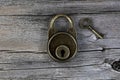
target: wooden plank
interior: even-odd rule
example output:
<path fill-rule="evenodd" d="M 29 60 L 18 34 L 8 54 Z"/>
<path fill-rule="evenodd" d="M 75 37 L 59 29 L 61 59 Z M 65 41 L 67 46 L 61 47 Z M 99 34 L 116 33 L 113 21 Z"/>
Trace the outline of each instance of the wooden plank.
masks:
<path fill-rule="evenodd" d="M 46 0 L 1 0 L 0 3 L 0 80 L 120 80 L 120 72 L 114 71 L 111 67 L 109 63 L 113 60 L 118 60 L 120 55 L 119 53 L 120 51 L 120 43 L 119 39 L 120 33 L 119 34 L 120 27 L 119 29 L 120 21 L 120 13 L 119 15 L 120 9 L 120 1 L 118 0 L 84 0 L 86 1 L 80 0 L 81 1 L 75 0 L 74 1 L 68 0 L 63 0 L 59 1 L 53 0 L 50 1 Z M 69 14 L 67 15 L 71 16 L 75 24 L 75 27 L 77 31 L 78 48 L 78 52 L 74 59 L 70 60 L 65 63 L 59 63 L 54 61 L 48 56 L 46 48 L 47 46 L 47 32 L 49 23 L 54 14 L 61 14 L 59 13 Z M 84 29 L 80 29 L 78 24 L 80 19 L 84 18 L 85 17 L 89 17 L 93 19 L 95 29 L 104 34 L 104 39 L 97 39 L 93 33 L 88 30 Z M 64 19 L 61 19 L 56 22 L 55 27 L 56 25 L 58 29 L 61 26 L 65 27 L 68 23 L 66 24 Z"/>
<path fill-rule="evenodd" d="M 98 51 L 88 52 L 79 52 L 74 59 L 71 60 L 66 62 L 67 63 L 60 63 L 53 61 L 49 58 L 48 59 L 48 54 L 38 53 L 40 54 L 28 53 L 11 53 L 1 52 L 0 59 L 0 79 L 14 79 L 19 80 L 40 79 L 75 79 L 73 80 L 78 79 L 86 80 L 88 79 L 92 80 L 93 79 L 103 80 L 112 79 L 118 80 L 120 79 L 119 75 L 120 76 L 119 72 L 112 70 L 111 66 L 108 63 L 110 62 L 105 62 L 105 59 L 111 59 L 115 60 L 119 59 L 120 53 L 119 55 L 120 49 L 110 49 L 112 50 L 107 50 L 103 52 Z"/>
<path fill-rule="evenodd" d="M 0 16 L 0 50 L 4 50 L 19 51 L 31 51 L 42 52 L 46 52 L 47 42 L 47 32 L 49 23 L 52 16 Z M 72 18 L 75 24 L 75 27 L 77 31 L 78 49 L 80 51 L 97 50 L 103 50 L 103 48 L 120 48 L 120 43 L 119 39 L 120 33 L 119 34 L 120 26 L 119 28 L 120 22 L 120 14 L 90 14 L 92 15 L 86 14 L 79 14 L 77 15 L 71 15 Z M 93 19 L 95 29 L 104 34 L 104 39 L 97 39 L 95 35 L 90 31 L 86 29 L 83 29 L 79 28 L 79 20 L 85 17 L 89 17 Z M 58 19 L 56 23 L 58 29 L 60 26 L 64 26 L 64 27 L 68 26 L 68 22 L 67 25 L 64 21 L 64 19 Z"/>
<path fill-rule="evenodd" d="M 93 80 L 91 79 L 97 80 L 95 79 L 102 80 L 108 80 L 112 79 L 114 80 L 118 80 L 120 79 L 119 74 L 119 73 L 113 71 L 109 68 L 110 69 L 98 69 L 97 66 L 94 66 L 92 67 L 91 68 L 94 68 L 94 70 L 89 71 L 89 69 L 87 68 L 90 68 L 91 67 L 87 67 L 79 68 L 65 68 L 55 69 L 57 68 L 51 69 L 47 69 L 31 70 L 20 70 L 6 71 L 2 71 L 0 72 L 1 78 L 2 79 L 11 79 L 15 80 L 13 79 L 20 80 L 18 79 L 23 80 L 27 80 L 34 79 L 32 80 L 37 79 L 35 80 L 39 79 L 37 80 L 42 79 L 56 79 L 57 77 L 57 80 L 61 79 L 65 80 L 63 79 L 69 78 L 67 79 L 72 78 L 73 80 L 78 79 L 87 80 L 85 79 Z M 84 71 L 79 71 L 82 69 Z M 86 69 L 88 70 L 88 71 L 84 70 Z M 93 71 L 95 70 L 98 72 Z"/>
<path fill-rule="evenodd" d="M 64 0 L 60 1 L 52 0 L 51 1 L 45 0 L 46 1 L 40 0 L 1 0 L 0 3 L 0 15 L 50 15 L 62 13 L 67 14 L 85 13 L 102 13 L 115 12 L 119 12 L 120 10 L 120 4 L 119 6 L 120 2 L 119 0 L 91 0 L 77 1 L 79 0 L 73 1 Z"/>
<path fill-rule="evenodd" d="M 20 54 L 16 53 L 11 53 L 13 54 L 1 53 L 0 57 L 1 55 L 0 64 L 1 64 L 0 67 L 1 70 L 5 70 L 20 69 L 28 69 L 32 68 L 30 69 L 41 68 L 39 69 L 44 68 L 49 68 L 53 67 L 51 68 L 56 67 L 56 68 L 59 67 L 59 68 L 66 67 L 66 68 L 69 67 L 82 66 L 87 65 L 98 64 L 98 65 L 102 63 L 104 59 L 104 56 L 100 54 L 102 53 L 98 51 L 94 52 L 78 52 L 75 58 L 70 61 L 68 61 L 65 63 L 59 63 L 52 60 L 49 56 L 50 55 L 43 53 L 45 54 L 41 54 L 25 53 L 26 54 L 22 53 L 23 54 L 19 53 Z"/>
<path fill-rule="evenodd" d="M 2 70 L 6 70 L 21 69 L 19 70 L 24 69 L 30 69 L 30 68 L 32 69 L 37 68 L 37 69 L 41 68 L 39 69 L 44 68 L 52 68 L 57 67 L 55 68 L 60 67 L 58 68 L 62 67 L 60 68 L 65 67 L 78 67 L 93 65 L 101 65 L 106 59 L 115 60 L 119 60 L 120 53 L 119 55 L 120 50 L 118 49 L 110 49 L 112 50 L 107 50 L 103 52 L 99 51 L 83 52 L 78 52 L 74 59 L 71 60 L 66 62 L 67 63 L 59 63 L 54 61 L 50 58 L 48 54 L 44 53 L 36 53 L 38 54 L 32 53 L 27 52 L 29 53 L 20 52 L 22 53 L 13 53 L 1 52 L 0 55 L 0 65 L 1 63 L 0 68 Z"/>

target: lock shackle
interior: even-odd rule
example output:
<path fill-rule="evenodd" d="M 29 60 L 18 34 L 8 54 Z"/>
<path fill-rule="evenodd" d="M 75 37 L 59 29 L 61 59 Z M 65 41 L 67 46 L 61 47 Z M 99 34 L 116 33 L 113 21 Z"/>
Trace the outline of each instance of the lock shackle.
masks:
<path fill-rule="evenodd" d="M 57 16 L 53 17 L 50 23 L 50 25 L 49 30 L 53 28 L 53 25 L 56 19 L 60 17 L 64 17 L 69 21 L 70 25 L 70 29 L 73 29 L 73 25 L 74 27 L 72 19 L 66 15 L 62 14 L 58 14 L 60 15 L 55 15 Z"/>

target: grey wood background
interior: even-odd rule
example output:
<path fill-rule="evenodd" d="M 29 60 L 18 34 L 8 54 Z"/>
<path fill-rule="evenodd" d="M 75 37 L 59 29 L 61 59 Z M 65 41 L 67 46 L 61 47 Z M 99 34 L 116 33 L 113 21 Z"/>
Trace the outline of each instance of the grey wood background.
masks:
<path fill-rule="evenodd" d="M 119 60 L 120 58 L 120 1 L 118 0 L 0 0 L 0 80 L 120 80 L 120 72 L 118 72 L 112 69 L 110 64 L 112 60 Z M 60 63 L 56 62 L 49 57 L 47 53 L 46 46 L 47 48 L 47 32 L 49 25 L 50 19 L 56 14 L 60 14 L 60 13 L 69 15 L 73 20 L 77 31 L 78 48 L 78 52 L 76 56 L 71 60 L 64 63 Z M 94 25 L 95 29 L 96 29 L 103 34 L 104 34 L 104 39 L 97 39 L 95 35 L 90 31 L 86 29 L 80 29 L 79 26 L 79 20 L 83 18 L 88 17 L 92 18 Z M 57 27 L 58 26 L 68 26 L 68 24 L 66 24 L 65 20 L 61 19 L 56 22 Z"/>

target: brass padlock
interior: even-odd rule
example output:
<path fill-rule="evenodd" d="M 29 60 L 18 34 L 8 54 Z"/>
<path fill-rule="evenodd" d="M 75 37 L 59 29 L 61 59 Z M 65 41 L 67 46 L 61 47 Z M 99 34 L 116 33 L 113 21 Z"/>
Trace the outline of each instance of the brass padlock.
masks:
<path fill-rule="evenodd" d="M 77 46 L 76 33 L 73 23 L 73 22 L 70 17 L 69 17 L 66 15 L 60 14 L 62 15 L 57 15 L 54 17 L 52 19 L 50 23 L 50 26 L 48 30 L 48 53 L 54 60 L 61 61 L 65 61 L 75 56 L 75 55 L 77 51 Z M 64 17 L 69 21 L 70 25 L 66 31 L 59 31 L 54 28 L 53 25 L 56 19 L 60 18 L 58 17 Z"/>

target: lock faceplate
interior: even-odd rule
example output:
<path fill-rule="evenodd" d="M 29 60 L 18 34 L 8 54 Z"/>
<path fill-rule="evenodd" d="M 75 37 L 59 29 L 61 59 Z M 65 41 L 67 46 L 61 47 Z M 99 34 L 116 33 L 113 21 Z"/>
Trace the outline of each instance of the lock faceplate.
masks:
<path fill-rule="evenodd" d="M 48 52 L 51 57 L 55 60 L 60 61 L 65 61 L 75 56 L 75 55 L 77 51 L 77 47 L 76 34 L 75 29 L 74 29 L 72 21 L 68 16 L 64 15 L 56 15 L 51 21 L 49 30 L 48 31 L 48 39 L 49 37 L 48 44 Z M 54 29 L 53 26 L 54 21 L 59 17 L 64 17 L 69 21 L 71 26 L 65 31 L 67 32 L 60 32 Z"/>

